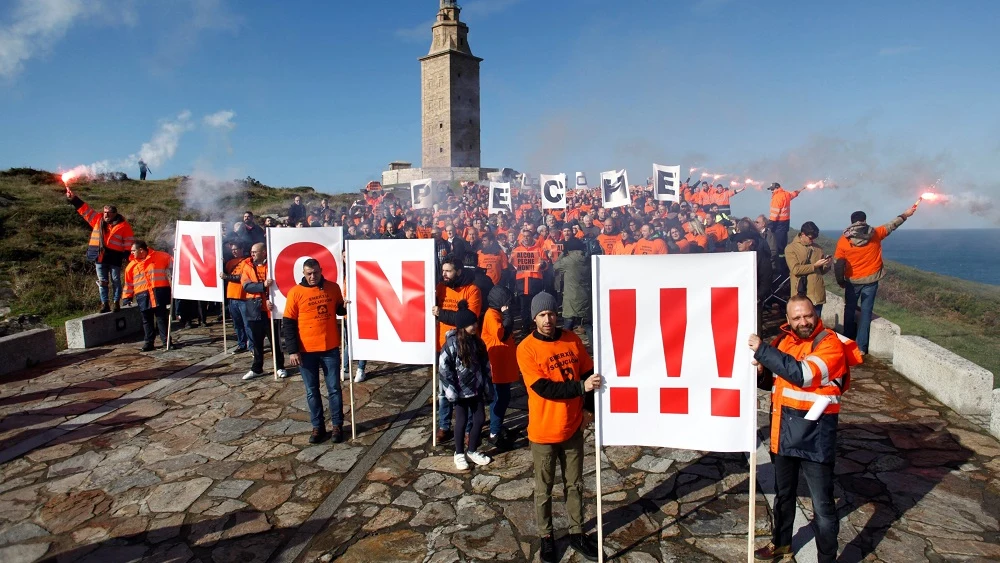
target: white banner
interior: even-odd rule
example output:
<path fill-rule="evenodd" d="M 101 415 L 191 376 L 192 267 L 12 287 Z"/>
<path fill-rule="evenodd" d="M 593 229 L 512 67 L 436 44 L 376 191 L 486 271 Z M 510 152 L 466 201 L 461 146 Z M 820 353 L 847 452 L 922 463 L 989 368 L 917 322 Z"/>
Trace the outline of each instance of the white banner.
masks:
<path fill-rule="evenodd" d="M 626 169 L 618 171 L 607 171 L 601 173 L 602 208 L 610 208 L 627 206 L 631 204 Z"/>
<path fill-rule="evenodd" d="M 489 215 L 502 211 L 506 213 L 509 218 L 513 213 L 511 197 L 510 183 L 490 182 Z"/>
<path fill-rule="evenodd" d="M 725 452 L 750 452 L 756 448 L 756 369 L 751 363 L 753 354 L 747 344 L 749 335 L 756 331 L 756 258 L 753 252 L 636 256 L 595 256 L 593 275 L 597 371 L 606 379 L 599 396 L 600 445 L 634 445 Z"/>
<path fill-rule="evenodd" d="M 352 359 L 384 361 L 407 364 L 433 364 L 436 360 L 436 335 L 434 319 L 431 311 L 435 303 L 435 243 L 432 239 L 396 240 L 348 240 L 348 292 L 350 301 L 348 319 Z"/>
<path fill-rule="evenodd" d="M 680 165 L 670 166 L 659 165 L 654 163 L 653 168 L 654 173 L 653 178 L 653 194 L 655 200 L 660 201 L 679 202 L 680 170 Z"/>
<path fill-rule="evenodd" d="M 549 175 L 541 174 L 540 178 L 542 201 L 542 209 L 566 209 L 566 183 L 567 179 L 566 174 Z"/>
<path fill-rule="evenodd" d="M 302 279 L 302 266 L 306 259 L 313 258 L 319 262 L 325 279 L 337 282 L 343 290 L 343 227 L 315 227 L 313 228 L 267 228 L 268 251 L 268 276 L 275 281 L 271 288 L 271 299 L 274 306 L 271 318 L 282 319 L 287 293 Z"/>
<path fill-rule="evenodd" d="M 431 209 L 434 203 L 433 199 L 432 180 L 428 178 L 419 180 L 411 181 L 411 203 L 413 209 Z"/>
<path fill-rule="evenodd" d="M 173 298 L 213 302 L 223 302 L 225 296 L 223 282 L 218 276 L 225 258 L 222 252 L 221 243 L 221 222 L 204 222 L 176 221 L 174 252 L 174 262 L 171 285 Z"/>

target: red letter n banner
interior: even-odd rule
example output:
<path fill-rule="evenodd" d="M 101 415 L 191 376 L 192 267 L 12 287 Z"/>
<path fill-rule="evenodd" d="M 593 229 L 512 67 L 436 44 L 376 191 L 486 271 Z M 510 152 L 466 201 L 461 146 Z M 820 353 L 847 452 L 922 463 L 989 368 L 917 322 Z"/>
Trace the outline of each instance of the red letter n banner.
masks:
<path fill-rule="evenodd" d="M 204 222 L 176 221 L 174 256 L 174 267 L 172 275 L 172 293 L 174 298 L 214 302 L 224 302 L 224 291 L 219 275 L 223 258 L 221 247 L 221 222 Z"/>
<path fill-rule="evenodd" d="M 384 361 L 407 364 L 432 364 L 435 360 L 435 342 L 436 334 L 432 312 L 435 301 L 435 264 L 434 243 L 432 239 L 348 241 L 347 264 L 348 277 L 350 345 L 352 359 Z"/>
<path fill-rule="evenodd" d="M 343 273 L 343 244 L 342 227 L 318 227 L 305 229 L 275 228 L 267 228 L 268 258 L 268 275 L 274 282 L 270 296 L 273 302 L 272 318 L 282 318 L 288 292 L 303 279 L 302 267 L 306 260 L 312 258 L 319 262 L 324 279 L 336 282 L 344 293 Z"/>
<path fill-rule="evenodd" d="M 600 445 L 635 445 L 723 452 L 752 452 L 756 446 L 756 369 L 751 363 L 753 354 L 746 343 L 757 326 L 756 287 L 756 263 L 754 253 L 738 253 L 594 257 L 593 285 L 596 367 L 606 382 L 598 396 Z"/>

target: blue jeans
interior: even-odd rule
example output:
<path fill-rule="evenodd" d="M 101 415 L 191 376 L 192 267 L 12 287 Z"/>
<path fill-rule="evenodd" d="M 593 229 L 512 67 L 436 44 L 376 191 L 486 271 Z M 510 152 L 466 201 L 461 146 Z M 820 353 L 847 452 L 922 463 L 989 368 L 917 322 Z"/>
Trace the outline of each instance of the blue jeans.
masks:
<path fill-rule="evenodd" d="M 238 348 L 251 349 L 252 345 L 249 326 L 246 320 L 245 309 L 246 304 L 244 300 L 236 299 L 230 299 L 228 308 L 235 330 Z"/>
<path fill-rule="evenodd" d="M 300 352 L 300 371 L 306 392 L 306 400 L 310 413 L 311 421 L 313 428 L 325 428 L 323 406 L 318 374 L 322 370 L 327 389 L 332 423 L 334 427 L 343 426 L 343 414 L 341 388 L 338 372 L 338 366 L 340 362 L 340 351 L 338 347 L 324 352 Z"/>
<path fill-rule="evenodd" d="M 97 282 L 99 287 L 99 293 L 102 304 L 109 304 L 109 294 L 108 290 L 109 280 L 113 291 L 111 303 L 116 303 L 120 301 L 122 293 L 121 271 L 121 267 L 116 265 L 96 263 Z"/>
<path fill-rule="evenodd" d="M 822 464 L 794 457 L 771 454 L 774 470 L 776 495 L 773 516 L 773 544 L 779 547 L 792 545 L 792 541 L 797 489 L 800 467 L 805 477 L 812 501 L 815 518 L 818 561 L 823 563 L 836 561 L 839 526 L 833 494 L 834 464 Z"/>
<path fill-rule="evenodd" d="M 493 396 L 493 400 L 490 406 L 490 436 L 499 436 L 502 429 L 506 411 L 509 406 L 511 383 L 491 383 L 494 391 Z"/>
<path fill-rule="evenodd" d="M 855 340 L 861 352 L 868 354 L 870 328 L 873 312 L 874 303 L 878 287 L 878 282 L 859 285 L 848 283 L 845 289 L 845 302 L 844 325 L 846 336 Z M 860 318 L 856 320 L 856 310 L 860 300 Z"/>
<path fill-rule="evenodd" d="M 343 356 L 343 369 L 345 373 L 350 373 L 350 364 L 348 355 L 345 353 Z M 367 362 L 366 360 L 358 360 L 358 366 L 361 370 L 365 370 Z M 349 345 L 349 333 L 345 333 L 345 346 Z"/>
<path fill-rule="evenodd" d="M 443 394 L 439 394 L 438 401 L 438 408 L 439 428 L 446 431 L 451 429 L 451 421 L 453 413 L 453 404 L 448 401 Z"/>

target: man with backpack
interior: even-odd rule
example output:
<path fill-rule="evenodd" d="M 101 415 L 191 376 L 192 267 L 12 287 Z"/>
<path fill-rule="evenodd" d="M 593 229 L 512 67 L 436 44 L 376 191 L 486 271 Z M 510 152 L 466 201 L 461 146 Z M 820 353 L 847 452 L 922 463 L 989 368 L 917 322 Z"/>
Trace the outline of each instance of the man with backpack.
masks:
<path fill-rule="evenodd" d="M 754 553 L 756 561 L 775 561 L 790 557 L 799 469 L 804 473 L 811 496 L 817 531 L 816 536 L 818 559 L 821 563 L 836 561 L 839 524 L 833 492 L 837 424 L 842 394 L 850 387 L 850 366 L 861 364 L 862 358 L 853 340 L 843 343 L 834 332 L 825 328 L 808 297 L 796 295 L 788 301 L 786 312 L 787 323 L 781 327 L 782 334 L 769 344 L 753 333 L 748 339 L 757 364 L 760 387 L 772 389 L 772 411 L 770 445 L 776 488 L 771 542 Z"/>

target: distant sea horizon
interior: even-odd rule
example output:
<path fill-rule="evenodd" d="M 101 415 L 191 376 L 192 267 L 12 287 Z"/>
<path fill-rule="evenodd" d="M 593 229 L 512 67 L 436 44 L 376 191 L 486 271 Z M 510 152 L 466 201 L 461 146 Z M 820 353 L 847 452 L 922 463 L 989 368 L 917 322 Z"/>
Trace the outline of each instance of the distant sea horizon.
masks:
<path fill-rule="evenodd" d="M 889 236 L 883 243 L 883 258 L 922 270 L 980 283 L 1000 286 L 1000 229 L 907 229 L 905 225 Z M 841 231 L 822 231 L 823 236 L 836 240 L 841 236 Z"/>

